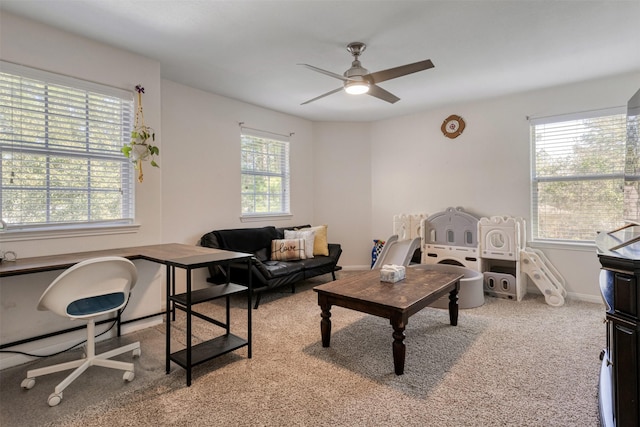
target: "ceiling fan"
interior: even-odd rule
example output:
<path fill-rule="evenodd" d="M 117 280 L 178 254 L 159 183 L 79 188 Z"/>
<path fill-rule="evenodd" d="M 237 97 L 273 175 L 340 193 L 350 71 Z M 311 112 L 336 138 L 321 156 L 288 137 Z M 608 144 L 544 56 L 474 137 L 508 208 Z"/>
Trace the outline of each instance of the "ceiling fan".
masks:
<path fill-rule="evenodd" d="M 364 52 L 366 45 L 360 42 L 353 42 L 347 45 L 347 49 L 354 57 L 351 68 L 345 71 L 343 75 L 338 74 L 307 64 L 300 64 L 312 70 L 338 79 L 343 81 L 343 87 L 336 89 L 302 103 L 301 105 L 307 104 L 332 94 L 344 89 L 347 93 L 354 94 L 363 94 L 365 93 L 393 104 L 401 99 L 378 86 L 378 83 L 403 76 L 420 71 L 426 70 L 435 67 L 430 59 L 400 66 L 372 73 L 362 66 L 359 60 L 359 56 Z"/>

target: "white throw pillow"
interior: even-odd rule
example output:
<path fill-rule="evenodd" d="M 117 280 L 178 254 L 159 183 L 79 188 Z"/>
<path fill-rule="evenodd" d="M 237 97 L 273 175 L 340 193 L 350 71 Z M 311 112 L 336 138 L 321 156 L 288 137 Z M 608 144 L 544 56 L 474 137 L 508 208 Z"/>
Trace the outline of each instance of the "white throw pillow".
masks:
<path fill-rule="evenodd" d="M 305 250 L 306 258 L 314 258 L 314 249 L 315 231 L 311 230 L 303 231 L 305 230 L 284 230 L 284 235 L 285 239 L 305 239 Z"/>

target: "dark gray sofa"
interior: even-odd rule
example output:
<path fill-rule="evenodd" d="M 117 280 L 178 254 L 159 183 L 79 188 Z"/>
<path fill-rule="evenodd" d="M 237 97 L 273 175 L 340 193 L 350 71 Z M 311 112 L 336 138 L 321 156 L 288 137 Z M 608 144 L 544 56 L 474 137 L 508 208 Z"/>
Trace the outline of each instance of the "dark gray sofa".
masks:
<path fill-rule="evenodd" d="M 310 225 L 279 228 L 271 226 L 256 228 L 249 228 L 218 230 L 211 231 L 202 236 L 198 244 L 202 246 L 254 254 L 255 258 L 252 268 L 252 286 L 257 295 L 254 308 L 258 307 L 261 295 L 263 291 L 286 285 L 291 285 L 291 290 L 295 293 L 295 283 L 308 278 L 330 273 L 335 281 L 335 271 L 341 269 L 337 264 L 342 252 L 340 244 L 328 243 L 329 256 L 316 255 L 312 258 L 288 261 L 271 261 L 271 240 L 284 238 L 284 229 L 304 229 Z M 209 267 L 210 276 L 207 280 L 212 283 L 220 284 L 229 281 L 240 284 L 248 285 L 248 275 L 246 262 L 230 265 L 230 277 L 228 278 L 224 269 L 217 267 Z"/>

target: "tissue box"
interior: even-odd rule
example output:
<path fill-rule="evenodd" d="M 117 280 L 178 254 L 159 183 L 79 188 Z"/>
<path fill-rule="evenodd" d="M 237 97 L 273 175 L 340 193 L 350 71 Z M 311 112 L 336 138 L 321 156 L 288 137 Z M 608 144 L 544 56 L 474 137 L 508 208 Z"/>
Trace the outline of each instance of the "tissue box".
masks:
<path fill-rule="evenodd" d="M 380 271 L 380 281 L 394 283 L 404 279 L 405 277 L 405 267 L 397 265 L 383 265 Z"/>

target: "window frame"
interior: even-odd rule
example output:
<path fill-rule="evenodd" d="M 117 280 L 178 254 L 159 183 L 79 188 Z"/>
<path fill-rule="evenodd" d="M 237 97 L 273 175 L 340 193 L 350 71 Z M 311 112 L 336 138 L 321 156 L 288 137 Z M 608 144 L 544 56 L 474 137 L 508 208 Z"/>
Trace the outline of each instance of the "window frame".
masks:
<path fill-rule="evenodd" d="M 259 221 L 265 219 L 284 219 L 292 217 L 291 208 L 291 167 L 290 163 L 291 149 L 289 137 L 275 133 L 242 127 L 240 139 L 240 218 L 242 222 Z M 260 194 L 267 199 L 270 205 L 272 198 L 280 198 L 280 209 L 275 211 L 258 211 L 245 212 L 245 194 L 244 181 L 247 176 L 254 178 L 275 178 L 281 180 L 281 190 L 275 193 L 270 190 Z M 274 158 L 280 166 L 280 171 L 273 171 L 255 168 L 247 169 L 245 159 L 250 156 L 246 147 L 249 139 L 252 144 L 260 145 L 263 150 L 262 155 Z M 276 155 L 268 148 L 269 143 L 278 146 L 284 151 L 280 157 Z M 248 194 L 253 194 L 255 207 L 255 199 L 258 195 L 255 188 Z M 251 150 L 255 156 L 257 150 Z"/>
<path fill-rule="evenodd" d="M 14 119 L 10 118 L 5 122 L 9 128 L 0 135 L 0 153 L 4 151 L 18 153 L 25 152 L 29 149 L 48 156 L 61 155 L 65 158 L 77 158 L 86 160 L 88 166 L 93 161 L 105 161 L 109 163 L 109 170 L 118 169 L 113 176 L 119 179 L 111 183 L 119 185 L 119 214 L 118 218 L 91 220 L 91 201 L 86 202 L 86 220 L 74 220 L 68 217 L 54 222 L 48 215 L 44 222 L 20 223 L 10 224 L 0 223 L 0 241 L 7 241 L 108 234 L 135 232 L 140 227 L 135 223 L 135 174 L 133 164 L 120 152 L 120 148 L 128 141 L 133 128 L 134 92 L 8 62 L 0 60 L 0 72 L 43 87 L 75 91 L 83 93 L 87 99 L 94 97 L 98 103 L 97 109 L 104 103 L 104 99 L 117 100 L 117 106 L 110 114 L 110 119 L 119 118 L 114 122 L 110 122 L 110 126 L 114 127 L 120 143 L 116 145 L 111 143 L 106 147 L 100 139 L 91 138 L 88 127 L 85 131 L 87 135 L 84 141 L 86 148 L 81 149 L 61 146 L 55 147 L 45 125 L 40 133 L 36 133 L 32 141 L 28 141 L 22 132 L 11 135 L 11 130 Z M 86 185 L 71 188 L 89 194 L 97 189 L 91 189 L 91 179 L 96 179 L 91 169 L 86 167 Z M 80 109 L 87 118 L 86 127 L 93 119 L 96 105 L 88 102 Z M 23 88 L 21 82 L 16 85 L 5 86 L 7 92 L 19 87 L 17 91 L 10 94 L 10 100 L 22 96 L 27 86 Z M 65 94 L 57 99 L 53 95 L 47 96 L 47 90 L 42 88 L 43 104 L 47 104 L 51 100 L 66 100 Z M 52 191 L 61 191 L 61 187 L 46 187 L 42 189 L 47 195 Z M 48 195 L 45 204 L 47 213 L 52 210 L 52 203 Z M 3 193 L 7 188 L 4 181 L 0 181 L 0 202 Z M 63 108 L 73 108 L 69 97 L 67 104 L 61 104 Z M 99 190 L 113 194 L 115 189 L 111 187 Z M 11 104 L 6 107 L 9 112 L 18 107 Z M 45 117 L 51 112 L 45 108 L 41 114 Z M 35 190 L 26 185 L 26 192 Z M 0 158 L 0 173 L 2 170 L 2 158 Z M 80 180 L 73 183 L 84 182 L 84 178 Z M 48 176 L 51 172 L 47 171 L 44 175 Z M 11 78 L 7 77 L 7 85 Z M 111 142 L 118 142 L 112 138 Z"/>
<path fill-rule="evenodd" d="M 566 244 L 578 246 L 591 245 L 595 243 L 596 232 L 607 230 L 593 230 L 593 239 L 573 239 L 566 235 L 562 238 L 540 237 L 540 209 L 539 202 L 540 198 L 539 183 L 551 183 L 568 182 L 583 183 L 596 181 L 609 182 L 621 181 L 623 186 L 626 179 L 634 179 L 625 174 L 626 152 L 626 141 L 623 137 L 622 166 L 620 170 L 609 173 L 594 173 L 590 171 L 586 173 L 580 173 L 540 177 L 537 173 L 537 163 L 536 140 L 535 136 L 536 126 L 554 124 L 566 123 L 580 120 L 597 119 L 616 115 L 623 123 L 621 129 L 615 129 L 626 136 L 626 110 L 624 106 L 596 110 L 535 118 L 529 118 L 530 126 L 530 211 L 531 217 L 530 228 L 532 243 L 537 244 Z M 623 212 L 619 213 L 621 220 L 624 213 L 625 198 L 623 199 Z"/>

